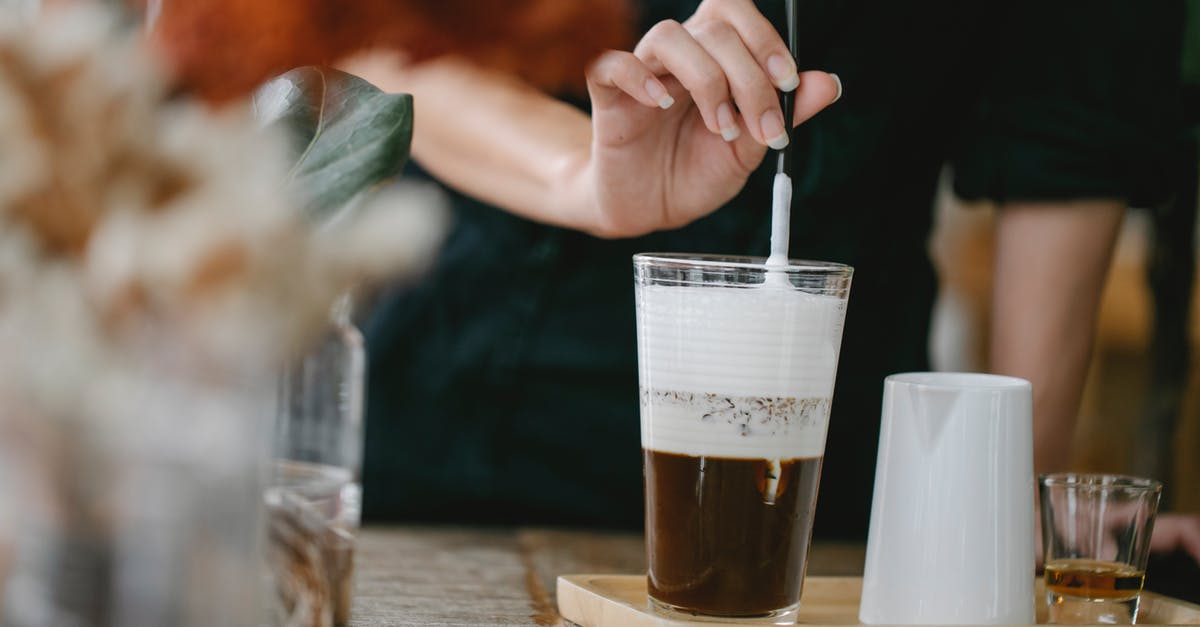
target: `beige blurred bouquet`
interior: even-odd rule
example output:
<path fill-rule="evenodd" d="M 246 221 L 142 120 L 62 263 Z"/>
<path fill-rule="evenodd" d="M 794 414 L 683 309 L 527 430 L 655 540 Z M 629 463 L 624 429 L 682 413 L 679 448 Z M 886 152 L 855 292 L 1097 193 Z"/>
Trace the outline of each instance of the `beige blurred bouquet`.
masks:
<path fill-rule="evenodd" d="M 428 193 L 390 189 L 366 194 L 402 165 L 412 128 L 407 99 L 386 96 L 351 78 L 313 69 L 280 78 L 256 103 L 260 113 L 280 118 L 274 125 L 254 116 L 249 98 L 214 109 L 167 89 L 172 81 L 149 51 L 140 30 L 99 5 L 79 5 L 47 11 L 32 25 L 0 16 L 0 437 L 0 622 L 10 625 L 77 624 L 257 624 L 260 475 L 276 367 L 325 330 L 334 298 L 359 282 L 414 274 L 428 263 L 446 219 Z M 370 163 L 347 162 L 343 143 L 353 127 L 375 132 L 367 146 Z M 313 82 L 329 83 L 313 97 Z"/>
<path fill-rule="evenodd" d="M 0 9 L 0 623 L 7 625 L 261 624 L 262 477 L 277 368 L 327 331 L 331 303 L 354 285 L 414 275 L 429 264 L 447 221 L 438 198 L 426 190 L 385 185 L 407 159 L 412 130 L 411 98 L 382 93 L 352 76 L 315 66 L 292 70 L 261 87 L 259 82 L 295 66 L 330 62 L 368 46 L 400 49 L 413 61 L 451 53 L 516 73 L 548 89 L 581 84 L 583 65 L 603 47 L 619 45 L 628 25 L 624 3 L 613 0 L 171 0 L 151 3 L 148 17 L 124 13 L 113 3 L 58 0 L 30 22 Z"/>
<path fill-rule="evenodd" d="M 428 197 L 384 196 L 362 205 L 337 223 L 318 230 L 299 210 L 304 194 L 285 184 L 296 164 L 285 138 L 274 128 L 256 123 L 247 104 L 212 110 L 186 99 L 167 97 L 166 79 L 136 32 L 119 33 L 114 16 L 89 6 L 52 12 L 31 29 L 15 23 L 0 26 L 0 238 L 0 352 L 26 357 L 0 362 L 0 384 L 11 388 L 3 399 L 24 391 L 38 406 L 52 407 L 64 398 L 63 389 L 84 390 L 97 373 L 142 365 L 147 352 L 156 354 L 154 371 L 172 364 L 187 368 L 190 375 L 261 367 L 298 348 L 325 321 L 332 297 L 355 281 L 413 272 L 426 262 L 442 229 L 442 217 Z"/>

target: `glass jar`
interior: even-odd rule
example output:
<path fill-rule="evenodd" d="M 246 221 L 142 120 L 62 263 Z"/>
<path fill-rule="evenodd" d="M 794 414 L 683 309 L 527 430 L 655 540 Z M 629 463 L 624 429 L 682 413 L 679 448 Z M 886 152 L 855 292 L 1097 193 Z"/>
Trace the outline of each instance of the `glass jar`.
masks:
<path fill-rule="evenodd" d="M 24 402 L 20 396 L 0 393 L 0 490 L 6 497 L 0 505 L 0 553 L 0 624 L 15 627 L 54 626 L 163 625 L 193 626 L 258 624 L 261 619 L 262 461 L 267 450 L 265 416 L 271 405 L 265 386 L 248 380 L 219 380 L 174 372 L 167 368 L 99 374 L 83 389 L 62 390 L 62 406 Z"/>
<path fill-rule="evenodd" d="M 308 355 L 285 368 L 280 378 L 274 442 L 273 471 L 264 497 L 268 514 L 268 560 L 277 593 L 273 607 L 273 625 L 342 626 L 349 622 L 353 590 L 353 560 L 361 508 L 360 474 L 363 445 L 363 410 L 365 355 L 363 337 L 351 320 L 351 299 L 344 295 L 332 309 L 330 329 Z"/>

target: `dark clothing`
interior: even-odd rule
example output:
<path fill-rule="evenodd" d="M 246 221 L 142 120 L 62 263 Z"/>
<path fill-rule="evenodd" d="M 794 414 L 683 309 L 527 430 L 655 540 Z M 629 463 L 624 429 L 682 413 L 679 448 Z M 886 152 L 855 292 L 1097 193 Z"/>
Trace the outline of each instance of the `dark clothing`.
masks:
<path fill-rule="evenodd" d="M 972 198 L 1015 199 L 1120 198 L 1146 202 L 1163 186 L 1165 149 L 1176 119 L 1170 90 L 1178 73 L 1178 3 L 1125 1 L 999 2 L 800 1 L 800 65 L 838 73 L 846 87 L 845 97 L 796 131 L 791 256 L 846 263 L 855 266 L 816 518 L 818 537 L 865 538 L 874 469 L 883 378 L 893 372 L 927 369 L 927 333 L 937 282 L 926 252 L 932 201 L 943 164 L 951 161 L 959 193 Z M 729 206 L 683 229 L 612 242 L 530 222 L 453 193 L 457 222 L 433 271 L 418 285 L 390 294 L 367 327 L 370 360 L 364 514 L 376 519 L 638 527 L 642 521 L 637 369 L 631 255 L 651 251 L 764 255 L 768 252 L 773 158 L 769 157 Z M 669 17 L 684 20 L 696 2 L 643 1 L 645 24 Z M 765 15 L 778 19 L 783 2 L 761 3 Z"/>

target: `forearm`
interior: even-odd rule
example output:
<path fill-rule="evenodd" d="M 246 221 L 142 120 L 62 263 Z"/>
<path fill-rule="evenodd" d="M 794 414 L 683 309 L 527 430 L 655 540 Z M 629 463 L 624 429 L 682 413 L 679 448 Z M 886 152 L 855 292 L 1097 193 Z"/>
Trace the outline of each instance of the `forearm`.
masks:
<path fill-rule="evenodd" d="M 842 91 L 835 76 L 815 70 L 798 73 L 778 32 L 750 0 L 706 0 L 684 24 L 666 19 L 648 30 L 631 53 L 609 50 L 593 61 L 585 76 L 592 108 L 591 117 L 512 78 L 449 59 L 406 66 L 378 55 L 343 64 L 350 71 L 389 91 L 413 94 L 416 120 L 413 153 L 418 162 L 445 183 L 517 215 L 610 238 L 640 236 L 657 230 L 678 228 L 712 213 L 738 194 L 771 147 L 786 144 L 785 120 L 799 125 L 835 101 Z M 786 116 L 780 109 L 777 89 L 795 90 L 794 107 Z"/>
<path fill-rule="evenodd" d="M 1034 385 L 1034 410 L 1035 469 L 1040 472 L 1066 469 L 1070 460 L 1070 448 L 1092 349 L 1097 311 L 1125 204 L 1117 201 L 1099 200 L 1062 203 L 1015 203 L 1004 206 L 997 212 L 991 343 L 991 371 L 1026 378 Z"/>
<path fill-rule="evenodd" d="M 373 56 L 352 60 L 345 68 L 389 92 L 413 94 L 415 120 L 412 153 L 414 160 L 438 179 L 460 191 L 524 217 L 549 224 L 588 231 L 595 229 L 596 216 L 581 178 L 590 153 L 591 124 L 584 113 L 504 74 L 480 69 L 462 60 L 444 59 L 407 67 L 391 56 Z"/>

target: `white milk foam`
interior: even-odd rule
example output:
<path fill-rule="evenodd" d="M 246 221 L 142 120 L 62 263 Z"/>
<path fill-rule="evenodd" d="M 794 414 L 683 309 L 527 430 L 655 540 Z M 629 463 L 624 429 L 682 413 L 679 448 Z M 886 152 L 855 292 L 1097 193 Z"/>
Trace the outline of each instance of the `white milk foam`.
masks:
<path fill-rule="evenodd" d="M 846 302 L 834 297 L 813 295 L 791 289 L 671 286 L 637 286 L 638 345 L 643 447 L 654 450 L 696 456 L 762 459 L 790 459 L 823 455 Z"/>

